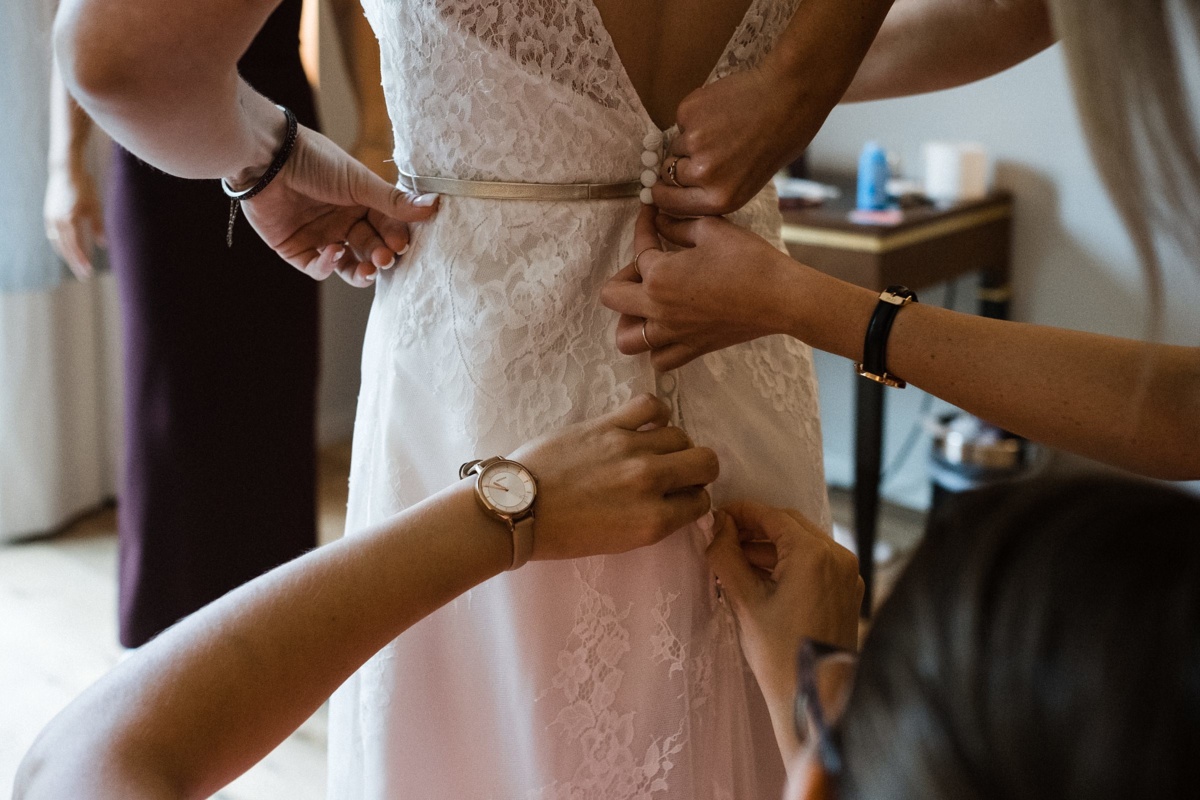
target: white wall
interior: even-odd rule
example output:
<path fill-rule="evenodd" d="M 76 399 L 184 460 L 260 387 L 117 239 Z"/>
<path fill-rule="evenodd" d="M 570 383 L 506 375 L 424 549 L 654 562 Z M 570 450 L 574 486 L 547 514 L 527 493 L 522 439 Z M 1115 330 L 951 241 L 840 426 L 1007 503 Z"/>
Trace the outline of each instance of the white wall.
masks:
<path fill-rule="evenodd" d="M 848 106 L 836 109 L 810 148 L 811 165 L 817 170 L 852 172 L 863 142 L 872 138 L 900 155 L 906 172 L 920 176 L 920 145 L 928 139 L 958 139 L 982 142 L 996 158 L 996 184 L 1013 192 L 1016 199 L 1013 265 L 1014 319 L 1123 336 L 1144 336 L 1148 328 L 1141 274 L 1130 243 L 1090 161 L 1075 114 L 1059 48 L 1055 48 L 1005 73 L 975 85 L 923 97 Z M 831 484 L 847 485 L 852 481 L 853 375 L 847 361 L 818 353 L 827 474 Z M 1175 263 L 1174 302 L 1166 321 L 1165 339 L 1182 344 L 1200 344 L 1200 315 L 1188 307 L 1200 296 L 1200 280 Z M 885 497 L 917 508 L 928 504 L 924 462 L 929 443 L 924 439 L 902 472 L 885 486 Z M 887 392 L 886 463 L 914 422 L 921 393 L 912 388 Z M 974 282 L 964 281 L 958 292 L 959 309 L 974 309 Z M 921 296 L 924 302 L 939 302 L 940 289 Z"/>

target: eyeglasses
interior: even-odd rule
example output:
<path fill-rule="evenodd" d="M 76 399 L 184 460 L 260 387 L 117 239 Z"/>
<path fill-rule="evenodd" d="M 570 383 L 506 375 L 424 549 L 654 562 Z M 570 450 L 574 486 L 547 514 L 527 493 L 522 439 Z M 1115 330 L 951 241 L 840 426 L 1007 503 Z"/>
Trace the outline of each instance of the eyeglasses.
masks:
<path fill-rule="evenodd" d="M 835 784 L 842 773 L 844 765 L 839 729 L 837 725 L 849 697 L 858 660 L 857 655 L 825 643 L 805 638 L 801 643 L 797 656 L 797 689 L 794 705 L 794 725 L 801 745 L 811 748 L 826 774 Z M 825 702 L 822 701 L 822 687 L 824 691 Z"/>

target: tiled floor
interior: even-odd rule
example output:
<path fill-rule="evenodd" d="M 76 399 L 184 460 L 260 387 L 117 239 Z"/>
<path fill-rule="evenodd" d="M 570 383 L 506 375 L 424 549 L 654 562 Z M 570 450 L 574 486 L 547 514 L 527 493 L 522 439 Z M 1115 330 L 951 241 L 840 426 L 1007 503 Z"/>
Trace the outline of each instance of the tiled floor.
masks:
<path fill-rule="evenodd" d="M 0 796 L 10 787 L 18 763 L 38 732 L 59 709 L 122 657 L 115 630 L 116 556 L 115 515 L 110 508 L 82 520 L 63 535 L 49 540 L 0 547 Z M 323 709 L 259 765 L 217 796 L 223 800 L 317 800 L 325 795 L 325 763 L 326 717 Z M 320 482 L 320 528 L 323 543 L 339 536 L 344 523 L 349 456 L 349 445 L 328 447 L 322 455 Z M 917 540 L 922 522 L 921 514 L 887 507 L 882 523 L 883 537 L 904 552 Z M 834 519 L 845 526 L 849 520 L 849 501 L 844 492 L 833 493 Z M 883 569 L 880 582 L 887 584 L 897 569 Z"/>

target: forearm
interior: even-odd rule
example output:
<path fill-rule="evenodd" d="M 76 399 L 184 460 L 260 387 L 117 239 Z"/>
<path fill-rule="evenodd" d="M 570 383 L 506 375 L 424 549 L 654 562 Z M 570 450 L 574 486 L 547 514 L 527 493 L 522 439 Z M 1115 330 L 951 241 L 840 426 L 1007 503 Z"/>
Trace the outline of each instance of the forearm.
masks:
<path fill-rule="evenodd" d="M 1200 349 L 1147 343 L 1049 327 L 987 319 L 919 304 L 908 304 L 897 316 L 888 343 L 888 370 L 924 390 L 1008 430 L 1037 441 L 1150 476 L 1172 479 L 1200 478 L 1200 362 Z M 815 347 L 857 361 L 861 359 L 864 332 L 876 304 L 876 294 L 803 267 L 792 274 L 786 300 L 792 310 L 792 333 Z"/>
<path fill-rule="evenodd" d="M 512 547 L 502 528 L 479 510 L 468 482 L 463 482 L 370 531 L 344 539 L 278 569 L 223 598 L 159 637 L 93 687 L 52 722 L 27 758 L 18 783 L 18 797 L 154 797 L 146 785 L 173 797 L 207 797 L 269 752 L 318 708 L 353 671 L 408 627 L 459 594 L 506 568 Z"/>
<path fill-rule="evenodd" d="M 843 99 L 843 103 L 902 96 L 945 89 L 975 81 L 1003 71 L 1047 48 L 1055 41 L 1045 0 L 896 0 Z"/>
<path fill-rule="evenodd" d="M 51 170 L 65 170 L 73 175 L 82 174 L 86 169 L 86 154 L 92 128 L 92 122 L 88 115 L 68 93 L 57 69 L 51 71 L 50 128 L 48 162 Z"/>
<path fill-rule="evenodd" d="M 772 684 L 759 681 L 771 720 L 774 735 L 786 768 L 790 775 L 799 762 L 799 758 L 808 742 L 802 742 L 797 732 L 797 723 L 804 724 L 808 720 L 796 720 L 796 699 L 798 688 L 796 682 L 796 650 L 791 648 L 779 662 L 780 671 L 786 669 L 786 678 Z M 853 670 L 841 667 L 820 670 L 815 678 L 823 712 L 827 715 L 842 710 L 853 681 Z M 826 724 L 836 726 L 838 720 L 825 717 Z M 808 730 L 806 735 L 814 735 L 816 731 Z"/>
<path fill-rule="evenodd" d="M 790 98 L 799 108 L 815 104 L 807 93 L 820 92 L 823 96 L 815 101 L 823 107 L 832 108 L 851 83 L 887 15 L 894 0 L 804 0 L 764 64 L 779 77 L 781 91 L 798 94 Z M 814 80 L 813 75 L 823 75 L 822 80 Z"/>
<path fill-rule="evenodd" d="M 113 3 L 102 0 L 63 0 L 55 25 L 56 54 L 64 82 L 85 111 L 118 142 L 147 162 L 170 173 L 191 178 L 243 178 L 268 164 L 279 142 L 282 118 L 269 101 L 253 91 L 237 74 L 236 64 L 279 0 L 200 0 L 188 3 L 158 0 Z"/>

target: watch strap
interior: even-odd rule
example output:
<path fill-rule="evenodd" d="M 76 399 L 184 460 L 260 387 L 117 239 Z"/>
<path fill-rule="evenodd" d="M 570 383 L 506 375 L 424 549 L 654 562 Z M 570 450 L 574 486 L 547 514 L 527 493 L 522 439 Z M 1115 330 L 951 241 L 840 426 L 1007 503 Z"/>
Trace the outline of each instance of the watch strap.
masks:
<path fill-rule="evenodd" d="M 495 462 L 505 460 L 500 456 L 494 456 L 486 459 L 478 459 L 467 462 L 461 465 L 459 471 L 459 479 L 464 479 L 474 474 L 481 474 L 485 468 Z"/>
<path fill-rule="evenodd" d="M 509 570 L 516 570 L 528 562 L 532 554 L 534 541 L 534 518 L 532 514 L 528 514 L 524 518 L 517 521 L 511 521 L 513 553 L 512 560 Z"/>
<path fill-rule="evenodd" d="M 868 325 L 864 341 L 863 356 L 862 362 L 855 364 L 856 371 L 861 376 L 894 388 L 905 388 L 906 382 L 887 372 L 887 347 L 891 329 L 897 314 L 904 305 L 917 301 L 917 294 L 904 286 L 891 286 L 879 295 L 879 299 Z"/>

